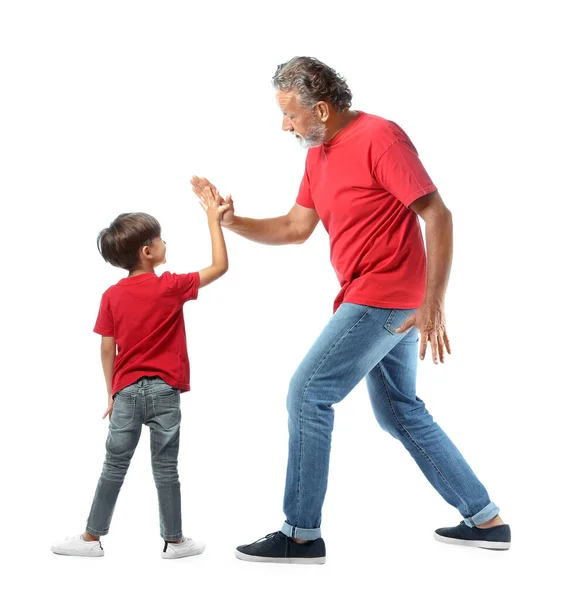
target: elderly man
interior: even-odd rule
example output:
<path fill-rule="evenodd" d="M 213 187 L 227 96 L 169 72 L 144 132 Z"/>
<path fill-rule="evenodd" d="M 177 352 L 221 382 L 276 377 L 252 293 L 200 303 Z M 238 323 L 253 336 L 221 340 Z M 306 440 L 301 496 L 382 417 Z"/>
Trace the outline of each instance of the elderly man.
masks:
<path fill-rule="evenodd" d="M 326 547 L 321 536 L 321 513 L 327 485 L 335 403 L 341 402 L 364 377 L 378 424 L 403 444 L 433 486 L 447 502 L 458 509 L 464 519 L 458 526 L 436 530 L 437 541 L 493 549 L 510 548 L 510 528 L 500 520 L 498 508 L 455 446 L 435 422 L 416 392 L 417 361 L 424 358 L 429 342 L 434 363 L 442 362 L 451 349 L 445 326 L 444 302 L 452 256 L 452 216 L 417 156 L 416 149 L 404 131 L 393 122 L 351 108 L 352 95 L 345 80 L 330 67 L 313 58 L 297 57 L 278 67 L 273 79 L 277 102 L 283 114 L 282 128 L 308 149 L 305 170 L 296 201 L 287 215 L 268 219 L 254 219 L 235 216 L 231 196 L 222 200 L 230 205 L 223 217 L 223 227 L 253 241 L 265 244 L 304 243 L 321 220 L 330 238 L 330 257 L 341 287 L 335 300 L 333 316 L 292 377 L 288 392 L 289 448 L 284 507 L 286 518 L 281 530 L 236 549 L 236 557 L 247 561 L 324 564 Z M 206 178 L 194 177 L 191 185 L 203 203 L 205 188 L 212 185 Z M 425 222 L 427 261 L 418 217 Z"/>

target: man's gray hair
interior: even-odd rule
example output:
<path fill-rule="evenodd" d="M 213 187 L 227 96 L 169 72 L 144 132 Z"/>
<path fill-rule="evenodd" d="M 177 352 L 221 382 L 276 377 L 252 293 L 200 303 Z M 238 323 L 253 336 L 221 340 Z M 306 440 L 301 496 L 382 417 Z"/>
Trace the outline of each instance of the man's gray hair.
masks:
<path fill-rule="evenodd" d="M 339 111 L 345 111 L 351 107 L 352 95 L 344 77 L 340 76 L 335 70 L 315 58 L 305 57 L 294 57 L 289 61 L 278 66 L 272 81 L 274 87 L 278 90 L 283 91 L 294 92 L 300 105 L 307 109 L 313 109 L 317 102 L 326 101 Z"/>

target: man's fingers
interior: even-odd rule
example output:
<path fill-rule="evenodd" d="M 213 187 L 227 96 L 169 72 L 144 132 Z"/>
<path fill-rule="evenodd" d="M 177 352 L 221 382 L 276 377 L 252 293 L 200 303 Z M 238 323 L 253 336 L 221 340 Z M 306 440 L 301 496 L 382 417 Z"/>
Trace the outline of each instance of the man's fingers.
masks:
<path fill-rule="evenodd" d="M 191 184 L 195 193 L 199 195 L 203 193 L 206 187 L 216 188 L 205 178 L 199 177 L 194 175 L 191 180 Z"/>
<path fill-rule="evenodd" d="M 412 327 L 414 323 L 414 319 L 412 315 L 398 328 L 394 331 L 397 333 L 403 333 Z"/>
<path fill-rule="evenodd" d="M 445 346 L 446 349 L 449 354 L 451 354 L 451 348 L 450 341 L 448 337 L 447 333 L 444 329 L 443 335 L 443 339 Z"/>
<path fill-rule="evenodd" d="M 420 352 L 419 352 L 421 361 L 422 360 L 424 360 L 426 353 L 427 346 L 428 336 L 425 332 L 421 334 L 420 347 Z"/>
<path fill-rule="evenodd" d="M 202 183 L 201 179 L 195 176 L 191 180 L 191 184 L 193 187 L 193 189 L 197 194 L 201 193 L 204 188 L 204 186 Z"/>
<path fill-rule="evenodd" d="M 439 359 L 441 363 L 444 363 L 445 355 L 445 349 L 443 336 L 441 331 L 437 334 L 438 346 Z"/>
<path fill-rule="evenodd" d="M 434 331 L 430 333 L 429 338 L 431 347 L 432 355 L 433 362 L 436 364 L 438 363 L 438 346 L 437 333 L 438 332 Z"/>
<path fill-rule="evenodd" d="M 205 187 L 211 183 L 204 177 L 196 176 L 196 175 L 192 177 L 191 182 L 194 185 L 198 185 L 202 187 L 202 188 Z"/>
<path fill-rule="evenodd" d="M 192 189 L 194 194 L 200 199 L 202 199 L 204 194 L 204 188 L 197 187 L 193 186 Z"/>

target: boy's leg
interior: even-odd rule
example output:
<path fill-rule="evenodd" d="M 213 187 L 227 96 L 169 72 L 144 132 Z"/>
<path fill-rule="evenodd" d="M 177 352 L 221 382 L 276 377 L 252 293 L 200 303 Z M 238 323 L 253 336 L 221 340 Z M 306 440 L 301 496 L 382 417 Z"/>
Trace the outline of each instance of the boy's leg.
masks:
<path fill-rule="evenodd" d="M 367 385 L 374 413 L 381 427 L 402 442 L 429 481 L 447 502 L 458 509 L 469 527 L 478 526 L 488 522 L 498 514 L 499 509 L 490 499 L 486 490 L 458 450 L 427 410 L 423 401 L 416 396 L 416 376 L 418 359 L 419 331 L 413 327 L 403 340 L 392 349 L 367 376 Z"/>
<path fill-rule="evenodd" d="M 106 443 L 106 457 L 91 508 L 87 523 L 86 532 L 95 538 L 106 535 L 109 529 L 116 502 L 131 460 L 137 446 L 140 437 L 142 425 L 142 413 L 139 396 L 135 394 L 136 386 L 129 386 L 114 396 L 114 405 L 110 420 L 108 435 Z"/>
<path fill-rule="evenodd" d="M 160 532 L 163 539 L 167 542 L 177 542 L 183 539 L 182 530 L 181 503 L 180 484 L 178 474 L 178 458 L 180 435 L 181 414 L 180 403 L 180 392 L 159 379 L 155 379 L 149 383 L 146 396 L 147 414 L 146 424 L 151 428 L 150 439 L 153 474 L 158 496 L 160 520 Z"/>

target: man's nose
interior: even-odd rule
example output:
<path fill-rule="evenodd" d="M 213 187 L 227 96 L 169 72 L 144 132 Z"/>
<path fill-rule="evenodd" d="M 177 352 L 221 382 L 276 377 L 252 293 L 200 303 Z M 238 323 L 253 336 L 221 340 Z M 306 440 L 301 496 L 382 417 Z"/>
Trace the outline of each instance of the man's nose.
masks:
<path fill-rule="evenodd" d="M 291 131 L 293 128 L 289 118 L 285 115 L 283 118 L 282 126 L 282 130 L 285 131 Z"/>

